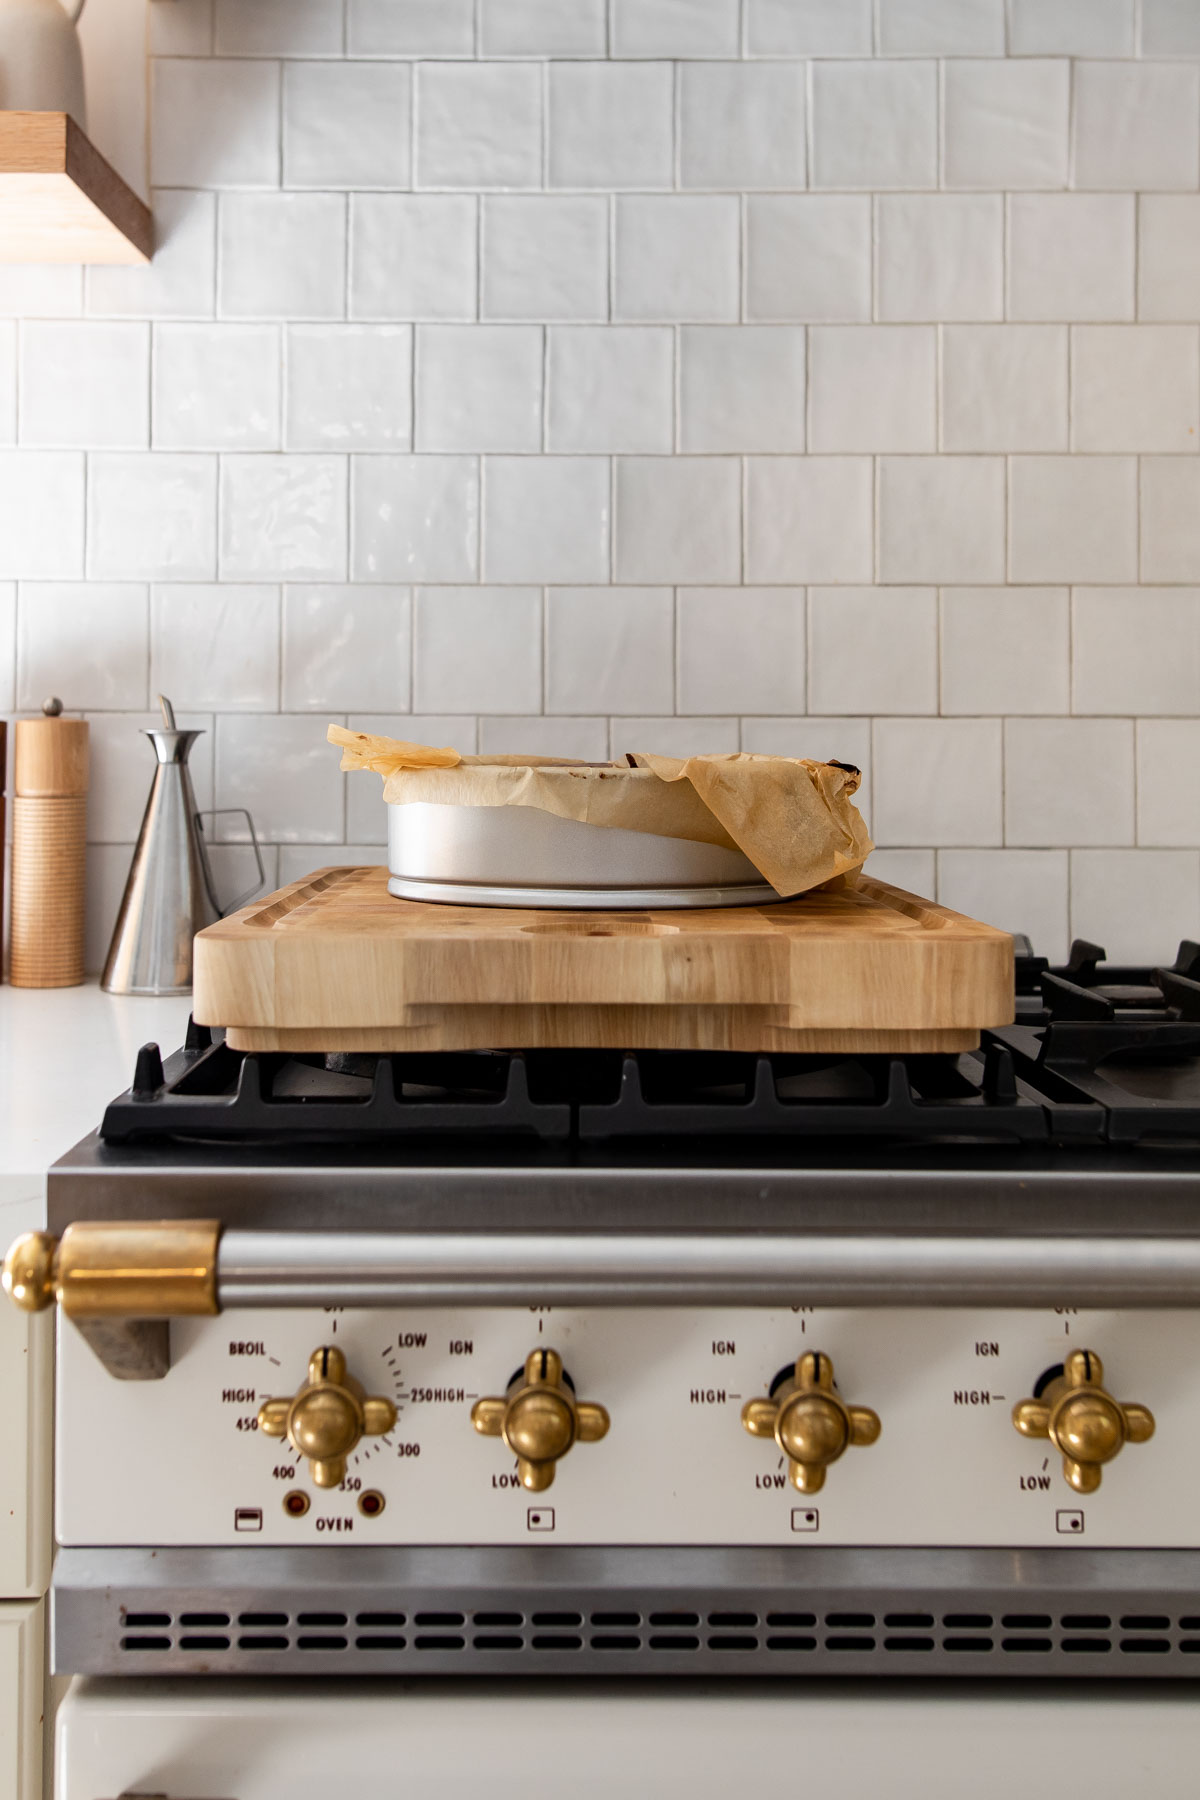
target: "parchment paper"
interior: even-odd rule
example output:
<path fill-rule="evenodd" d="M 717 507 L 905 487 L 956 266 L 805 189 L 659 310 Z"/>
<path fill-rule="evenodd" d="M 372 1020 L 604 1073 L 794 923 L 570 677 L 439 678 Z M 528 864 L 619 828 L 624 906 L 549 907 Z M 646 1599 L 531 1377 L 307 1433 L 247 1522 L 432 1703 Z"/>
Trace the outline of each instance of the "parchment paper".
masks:
<path fill-rule="evenodd" d="M 531 805 L 566 819 L 739 848 L 778 892 L 789 896 L 838 878 L 853 878 L 873 846 L 852 797 L 861 783 L 860 772 L 849 765 L 735 752 L 681 759 L 633 752 L 621 763 L 594 765 L 531 757 L 475 757 L 348 731 L 331 724 L 328 739 L 343 748 L 342 769 L 373 769 L 385 776 L 384 801 L 394 805 L 421 802 L 478 806 Z"/>

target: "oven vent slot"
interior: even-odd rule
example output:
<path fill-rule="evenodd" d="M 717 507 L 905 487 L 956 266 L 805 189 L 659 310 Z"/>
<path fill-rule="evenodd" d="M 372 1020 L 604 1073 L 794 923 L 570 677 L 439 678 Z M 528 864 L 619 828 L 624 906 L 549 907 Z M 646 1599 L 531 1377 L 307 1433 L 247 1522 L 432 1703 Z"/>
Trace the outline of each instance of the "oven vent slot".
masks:
<path fill-rule="evenodd" d="M 1157 1612 L 944 1612 L 919 1608 L 878 1613 L 835 1607 L 825 1610 L 710 1609 L 705 1597 L 645 1610 L 564 1604 L 552 1610 L 531 1610 L 532 1593 L 510 1608 L 398 1611 L 120 1611 L 114 1636 L 122 1651 L 145 1667 L 160 1658 L 183 1670 L 190 1655 L 204 1656 L 206 1668 L 216 1669 L 224 1653 L 244 1653 L 252 1665 L 283 1656 L 310 1667 L 321 1654 L 363 1653 L 373 1661 L 387 1655 L 412 1658 L 414 1667 L 447 1654 L 466 1668 L 475 1653 L 494 1667 L 500 1656 L 573 1659 L 590 1652 L 603 1660 L 642 1654 L 661 1666 L 669 1657 L 721 1669 L 793 1655 L 843 1668 L 854 1658 L 880 1668 L 897 1656 L 926 1659 L 929 1667 L 963 1662 L 974 1667 L 989 1657 L 1039 1670 L 1076 1666 L 1086 1659 L 1156 1659 L 1200 1656 L 1200 1615 L 1173 1618 Z"/>

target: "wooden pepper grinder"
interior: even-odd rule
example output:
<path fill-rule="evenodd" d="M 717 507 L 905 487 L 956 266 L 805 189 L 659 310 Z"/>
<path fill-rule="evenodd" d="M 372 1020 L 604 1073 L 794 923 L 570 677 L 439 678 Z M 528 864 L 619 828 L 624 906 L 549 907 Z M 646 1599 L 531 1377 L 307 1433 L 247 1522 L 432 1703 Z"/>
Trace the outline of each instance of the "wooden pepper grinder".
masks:
<path fill-rule="evenodd" d="M 10 980 L 15 987 L 43 988 L 79 985 L 84 979 L 86 819 L 90 732 L 86 721 L 62 718 L 62 701 L 50 698 L 43 705 L 44 717 L 15 723 L 10 951 Z"/>

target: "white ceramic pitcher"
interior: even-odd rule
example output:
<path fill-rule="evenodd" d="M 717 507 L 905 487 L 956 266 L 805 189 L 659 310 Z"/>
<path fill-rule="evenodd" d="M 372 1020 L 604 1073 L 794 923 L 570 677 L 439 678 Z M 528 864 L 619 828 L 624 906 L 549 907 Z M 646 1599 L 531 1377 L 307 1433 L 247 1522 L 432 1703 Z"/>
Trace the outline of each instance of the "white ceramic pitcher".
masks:
<path fill-rule="evenodd" d="M 0 110 L 67 111 L 82 129 L 86 128 L 82 56 L 76 25 L 86 0 L 0 0 Z"/>

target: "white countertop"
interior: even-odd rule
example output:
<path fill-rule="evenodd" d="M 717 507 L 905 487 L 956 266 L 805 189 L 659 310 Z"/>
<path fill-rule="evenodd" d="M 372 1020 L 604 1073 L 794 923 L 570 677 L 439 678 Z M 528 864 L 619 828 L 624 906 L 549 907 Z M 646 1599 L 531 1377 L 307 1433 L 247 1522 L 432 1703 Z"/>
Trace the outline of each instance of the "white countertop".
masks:
<path fill-rule="evenodd" d="M 149 1040 L 158 1041 L 164 1056 L 182 1044 L 190 1008 L 190 997 L 155 999 L 117 997 L 103 994 L 94 980 L 78 987 L 42 990 L 20 989 L 0 984 L 0 1206 L 40 1192 L 47 1167 L 99 1124 L 105 1104 L 130 1085 L 138 1047 Z"/>

